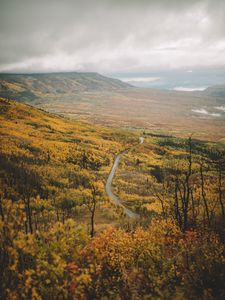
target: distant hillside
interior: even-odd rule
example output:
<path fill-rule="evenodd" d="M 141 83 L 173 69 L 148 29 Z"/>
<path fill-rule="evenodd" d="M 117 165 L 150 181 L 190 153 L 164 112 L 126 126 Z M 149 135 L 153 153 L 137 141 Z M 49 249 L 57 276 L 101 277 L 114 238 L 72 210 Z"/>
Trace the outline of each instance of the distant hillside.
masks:
<path fill-rule="evenodd" d="M 5 97 L 12 98 L 23 101 L 28 101 L 28 102 L 48 96 L 50 97 L 55 95 L 59 96 L 60 95 L 72 95 L 78 93 L 98 91 L 113 91 L 130 88 L 130 85 L 119 80 L 103 76 L 97 73 L 81 73 L 73 72 L 71 73 L 58 73 L 36 74 L 0 74 L 0 96 Z"/>
<path fill-rule="evenodd" d="M 44 110 L 66 116 L 75 119 L 100 125 L 123 128 L 130 128 L 147 129 L 184 136 L 194 133 L 196 138 L 200 138 L 212 140 L 224 140 L 225 136 L 225 129 L 224 125 L 225 117 L 224 107 L 225 103 L 225 96 L 223 99 L 224 86 L 213 87 L 201 92 L 163 91 L 159 90 L 135 88 L 116 79 L 108 78 L 96 73 L 52 73 L 50 74 L 0 74 L 0 96 L 26 103 L 44 109 Z"/>
<path fill-rule="evenodd" d="M 208 88 L 204 91 L 204 94 L 208 94 L 206 95 L 216 97 L 222 98 L 225 98 L 225 85 L 215 85 L 217 86 L 212 86 Z"/>

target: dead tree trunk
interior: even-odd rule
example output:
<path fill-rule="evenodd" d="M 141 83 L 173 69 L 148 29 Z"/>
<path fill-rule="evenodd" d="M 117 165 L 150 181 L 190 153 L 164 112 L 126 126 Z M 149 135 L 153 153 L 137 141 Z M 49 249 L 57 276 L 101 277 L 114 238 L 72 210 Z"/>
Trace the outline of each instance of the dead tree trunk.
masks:
<path fill-rule="evenodd" d="M 208 205 L 206 197 L 205 188 L 205 183 L 203 171 L 203 162 L 201 161 L 200 165 L 200 169 L 201 185 L 201 193 L 203 201 L 205 211 L 207 219 L 208 226 L 210 226 L 210 217 Z"/>
<path fill-rule="evenodd" d="M 218 167 L 218 186 L 219 202 L 221 207 L 221 211 L 223 219 L 224 222 L 225 214 L 223 201 L 222 194 L 222 169 L 220 165 Z"/>

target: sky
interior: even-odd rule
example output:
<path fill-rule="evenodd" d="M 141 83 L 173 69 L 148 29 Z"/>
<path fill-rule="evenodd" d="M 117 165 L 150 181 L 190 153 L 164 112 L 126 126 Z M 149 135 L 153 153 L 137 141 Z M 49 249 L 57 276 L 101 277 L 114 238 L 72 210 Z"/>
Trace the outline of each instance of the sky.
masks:
<path fill-rule="evenodd" d="M 190 70 L 202 68 L 225 68 L 225 0 L 88 0 L 0 0 L 0 72 L 47 72 L 70 71 L 92 71 L 107 74 L 114 73 L 145 72 L 164 70 L 177 70 L 181 69 Z"/>

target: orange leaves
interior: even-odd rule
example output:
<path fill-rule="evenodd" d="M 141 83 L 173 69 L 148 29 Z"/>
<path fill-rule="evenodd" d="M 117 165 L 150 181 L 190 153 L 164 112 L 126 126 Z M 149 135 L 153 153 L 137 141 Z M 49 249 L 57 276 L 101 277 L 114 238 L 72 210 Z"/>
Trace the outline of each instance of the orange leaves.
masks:
<path fill-rule="evenodd" d="M 172 299 L 179 298 L 181 294 L 183 299 L 202 299 L 206 294 L 209 299 L 217 298 L 225 293 L 224 287 L 225 269 L 224 247 L 213 232 L 203 232 L 189 231 L 184 234 L 178 229 L 173 220 L 154 219 L 148 229 L 138 228 L 132 232 L 126 232 L 120 229 L 111 228 L 89 240 L 83 228 L 79 226 L 71 219 L 65 220 L 64 224 L 58 222 L 50 226 L 48 230 L 26 235 L 17 224 L 21 217 L 23 205 L 6 202 L 4 206 L 4 219 L 0 223 L 1 255 L 4 280 L 0 282 L 3 295 L 6 299 L 25 299 L 58 299 L 59 295 L 63 299 L 71 296 L 75 299 L 155 299 Z"/>
<path fill-rule="evenodd" d="M 6 201 L 5 200 L 3 208 L 4 219 L 0 218 L 0 262 L 3 269 L 2 276 L 0 283 L 1 296 L 5 299 L 36 299 L 51 298 L 55 299 L 60 295 L 67 297 L 68 290 L 66 264 L 69 260 L 76 259 L 81 248 L 86 244 L 87 238 L 85 231 L 82 227 L 77 226 L 73 220 L 67 220 L 64 224 L 58 223 L 50 227 L 48 231 L 35 232 L 35 234 L 26 234 L 21 228 L 25 225 L 21 221 L 23 217 L 23 205 Z"/>
<path fill-rule="evenodd" d="M 109 295 L 111 289 L 116 294 L 113 294 L 115 298 L 121 293 L 125 292 L 129 294 L 129 290 L 131 286 L 138 288 L 135 283 L 137 278 L 142 278 L 145 280 L 143 276 L 144 268 L 147 267 L 146 271 L 148 272 L 148 265 L 150 266 L 154 264 L 157 259 L 157 255 L 159 254 L 159 259 L 161 254 L 155 250 L 159 249 L 154 238 L 151 234 L 151 230 L 145 231 L 139 228 L 133 234 L 125 232 L 121 230 L 116 230 L 111 228 L 91 241 L 91 244 L 84 249 L 80 262 L 81 266 L 85 266 L 85 270 L 88 269 L 92 279 L 89 283 L 89 287 L 84 288 L 88 294 L 95 285 L 95 296 L 97 299 Z M 79 272 L 83 273 L 83 268 L 79 267 Z M 77 286 L 80 283 L 74 278 Z M 150 259 L 150 263 L 148 264 L 147 259 Z M 121 290 L 121 286 L 123 286 L 124 291 Z M 76 291 L 74 291 L 76 300 Z"/>
<path fill-rule="evenodd" d="M 212 278 L 215 271 L 215 266 L 220 262 L 224 267 L 223 247 L 214 234 L 209 235 L 206 233 L 199 234 L 193 231 L 188 232 L 184 235 L 177 227 L 172 220 L 154 220 L 147 231 L 138 227 L 133 233 L 129 233 L 111 228 L 93 239 L 82 251 L 81 255 L 76 263 L 69 266 L 71 277 L 71 286 L 74 299 L 85 299 L 89 298 L 94 299 L 109 298 L 118 299 L 150 297 L 151 298 L 176 298 L 179 294 L 185 299 L 190 293 L 194 299 L 204 294 L 206 289 L 210 290 L 210 294 L 216 293 L 220 293 L 224 292 L 221 278 L 225 279 L 225 274 L 220 267 L 219 272 L 217 289 L 214 290 L 213 286 L 210 281 L 204 282 L 204 275 Z M 203 280 L 201 284 L 196 288 L 194 281 L 190 278 L 194 278 L 197 281 Z M 186 285 L 191 287 L 191 290 L 187 289 Z"/>

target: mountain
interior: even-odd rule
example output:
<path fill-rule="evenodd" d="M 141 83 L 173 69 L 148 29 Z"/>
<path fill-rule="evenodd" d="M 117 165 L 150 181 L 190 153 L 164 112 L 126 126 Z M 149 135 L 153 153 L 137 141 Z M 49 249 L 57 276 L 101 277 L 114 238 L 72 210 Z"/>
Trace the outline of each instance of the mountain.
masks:
<path fill-rule="evenodd" d="M 204 91 L 204 95 L 205 94 L 209 96 L 223 98 L 225 98 L 225 85 L 214 85 L 216 86 L 212 86 L 208 88 Z"/>
<path fill-rule="evenodd" d="M 12 98 L 21 101 L 25 101 L 29 102 L 37 99 L 41 99 L 46 96 L 50 97 L 55 95 L 59 95 L 63 96 L 67 95 L 71 95 L 79 93 L 98 91 L 112 91 L 131 88 L 132 86 L 117 79 L 109 78 L 101 75 L 97 73 L 84 73 L 72 72 L 70 73 L 61 73 L 27 74 L 0 74 L 0 96 L 3 97 Z"/>

